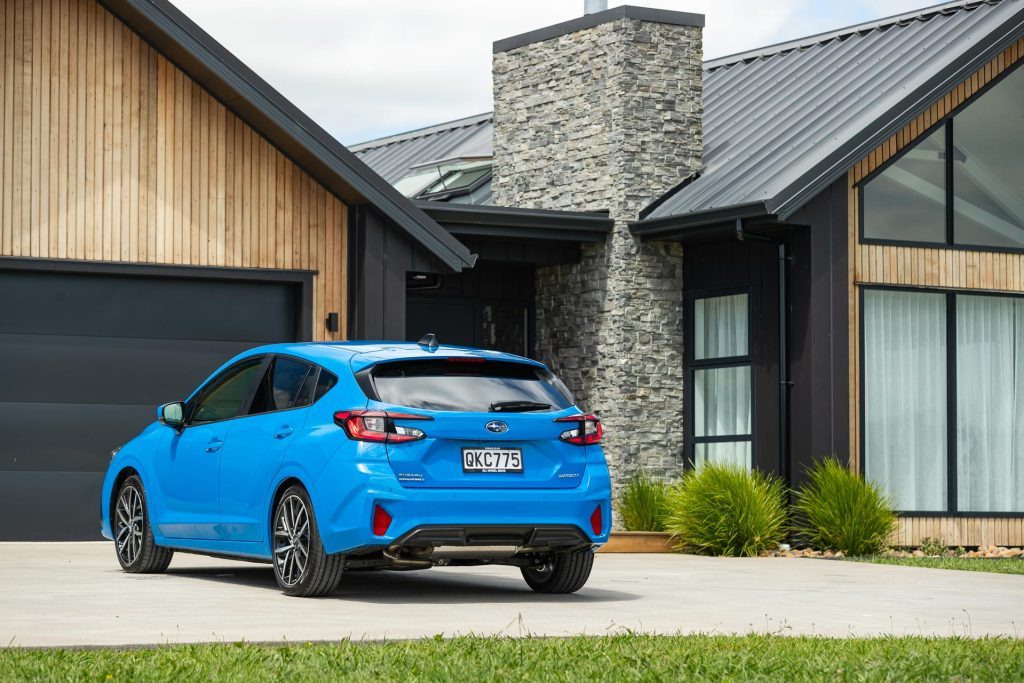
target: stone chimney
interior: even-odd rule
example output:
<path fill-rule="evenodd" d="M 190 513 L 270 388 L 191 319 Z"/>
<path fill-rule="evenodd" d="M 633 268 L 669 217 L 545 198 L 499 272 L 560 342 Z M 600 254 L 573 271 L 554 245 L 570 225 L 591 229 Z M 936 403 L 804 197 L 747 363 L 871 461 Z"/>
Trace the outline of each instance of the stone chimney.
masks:
<path fill-rule="evenodd" d="M 637 242 L 627 228 L 642 208 L 700 168 L 702 148 L 702 15 L 622 6 L 494 43 L 494 202 L 503 206 L 584 211 L 608 210 L 616 225 L 605 244 L 584 246 L 581 264 L 538 269 L 536 352 L 566 380 L 585 409 L 598 411 L 606 425 L 605 451 L 618 479 L 642 467 L 666 476 L 675 475 L 683 466 L 683 256 L 679 245 Z"/>

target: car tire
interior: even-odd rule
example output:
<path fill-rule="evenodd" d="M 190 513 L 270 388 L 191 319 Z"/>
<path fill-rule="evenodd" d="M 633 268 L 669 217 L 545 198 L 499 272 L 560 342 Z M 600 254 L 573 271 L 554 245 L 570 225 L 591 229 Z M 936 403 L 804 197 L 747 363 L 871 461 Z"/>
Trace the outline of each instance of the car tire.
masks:
<path fill-rule="evenodd" d="M 521 567 L 523 577 L 529 586 L 536 592 L 552 594 L 564 594 L 573 593 L 581 589 L 588 580 L 593 566 L 594 556 L 590 548 L 566 553 L 555 554 L 546 564 L 539 568 L 531 567 Z"/>
<path fill-rule="evenodd" d="M 157 545 L 153 536 L 145 493 L 141 479 L 135 474 L 125 479 L 118 490 L 111 516 L 111 528 L 114 535 L 115 551 L 119 563 L 123 570 L 129 573 L 160 573 L 166 570 L 173 558 L 173 551 Z"/>
<path fill-rule="evenodd" d="M 338 554 L 329 555 L 324 550 L 309 495 L 302 486 L 290 486 L 280 497 L 275 507 L 272 523 L 272 543 L 274 575 L 279 586 L 286 595 L 298 597 L 320 597 L 328 595 L 335 590 L 341 579 L 345 561 L 344 555 Z"/>

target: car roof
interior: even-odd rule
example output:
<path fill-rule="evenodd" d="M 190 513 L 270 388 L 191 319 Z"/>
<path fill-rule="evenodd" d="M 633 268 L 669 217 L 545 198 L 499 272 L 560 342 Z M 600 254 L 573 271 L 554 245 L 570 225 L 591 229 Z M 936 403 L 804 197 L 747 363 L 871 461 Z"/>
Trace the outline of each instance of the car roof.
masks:
<path fill-rule="evenodd" d="M 355 372 L 382 362 L 438 358 L 476 358 L 499 361 L 514 362 L 544 367 L 542 363 L 518 355 L 497 351 L 450 345 L 440 345 L 432 349 L 413 342 L 379 341 L 346 341 L 342 342 L 307 342 L 274 344 L 257 347 L 246 352 L 245 356 L 272 353 L 291 355 L 309 360 L 337 372 L 348 368 Z"/>

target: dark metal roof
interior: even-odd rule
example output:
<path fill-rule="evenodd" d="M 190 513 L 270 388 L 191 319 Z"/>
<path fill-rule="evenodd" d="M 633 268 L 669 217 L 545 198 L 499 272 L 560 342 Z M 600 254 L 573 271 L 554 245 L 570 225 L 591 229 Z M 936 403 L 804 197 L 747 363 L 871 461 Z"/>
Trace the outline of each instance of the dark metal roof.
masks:
<path fill-rule="evenodd" d="M 442 163 L 465 158 L 488 158 L 492 156 L 492 115 L 487 113 L 353 145 L 349 148 L 362 160 L 389 182 L 393 184 L 408 174 L 415 167 L 421 167 L 432 162 Z"/>
<path fill-rule="evenodd" d="M 348 204 L 372 204 L 453 271 L 473 266 L 476 258 L 465 247 L 370 168 L 199 27 L 167 0 L 100 0 L 101 4 L 324 186 Z"/>
<path fill-rule="evenodd" d="M 984 2 L 955 2 L 704 63 L 704 166 L 700 176 L 658 201 L 638 225 L 637 233 L 656 221 L 683 223 L 705 220 L 705 216 L 728 207 L 763 202 L 767 212 L 784 220 L 870 151 L 1024 33 L 1024 0 L 992 0 Z"/>
<path fill-rule="evenodd" d="M 704 167 L 698 179 L 679 178 L 681 184 L 647 208 L 634 230 L 651 237 L 667 235 L 670 226 L 707 225 L 734 214 L 788 217 L 881 142 L 1024 33 L 1024 0 L 953 2 L 709 61 L 704 63 Z M 357 153 L 373 167 L 401 176 L 418 163 L 442 156 L 437 149 L 457 149 L 463 139 L 472 139 L 475 151 L 489 155 L 492 132 L 490 113 L 355 146 Z"/>

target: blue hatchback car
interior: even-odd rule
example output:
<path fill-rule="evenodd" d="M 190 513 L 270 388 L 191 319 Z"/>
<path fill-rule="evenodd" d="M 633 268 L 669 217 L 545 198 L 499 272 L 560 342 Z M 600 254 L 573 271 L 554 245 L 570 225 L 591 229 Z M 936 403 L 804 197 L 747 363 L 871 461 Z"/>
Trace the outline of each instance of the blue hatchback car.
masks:
<path fill-rule="evenodd" d="M 438 566 L 497 564 L 517 566 L 533 591 L 568 594 L 582 588 L 590 575 L 594 551 L 607 540 L 610 527 L 610 478 L 601 445 L 602 427 L 597 417 L 581 413 L 568 389 L 542 364 L 511 354 L 439 345 L 430 334 L 419 343 L 300 343 L 265 346 L 242 353 L 220 368 L 185 400 L 158 407 L 156 422 L 115 452 L 103 483 L 101 524 L 104 536 L 114 540 L 118 560 L 125 572 L 163 572 L 176 550 L 270 562 L 281 590 L 294 596 L 322 596 L 334 590 L 345 570 L 422 569 Z"/>

